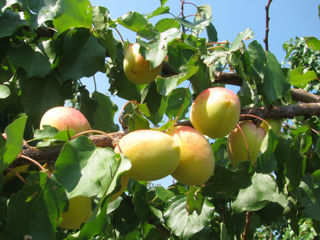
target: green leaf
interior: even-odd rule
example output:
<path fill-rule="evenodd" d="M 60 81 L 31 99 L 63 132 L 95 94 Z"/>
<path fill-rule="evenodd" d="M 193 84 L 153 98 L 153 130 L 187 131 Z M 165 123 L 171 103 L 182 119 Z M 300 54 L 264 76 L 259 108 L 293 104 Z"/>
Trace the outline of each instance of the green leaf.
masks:
<path fill-rule="evenodd" d="M 210 6 L 211 5 L 202 5 L 197 7 L 197 11 L 195 16 L 194 19 L 194 24 L 201 24 L 201 27 L 201 29 L 197 30 L 197 34 L 200 34 L 204 29 L 210 25 L 210 23 L 212 20 L 212 10 Z M 202 28 L 202 27 L 206 27 L 204 28 Z"/>
<path fill-rule="evenodd" d="M 177 195 L 172 198 L 167 202 L 166 207 L 164 213 L 164 217 L 166 225 L 170 228 L 173 233 L 181 239 L 189 239 L 191 236 L 205 228 L 208 224 L 213 214 L 214 209 L 208 201 L 205 201 L 200 216 L 195 210 L 192 214 L 188 214 L 186 203 L 187 197 L 182 195 Z"/>
<path fill-rule="evenodd" d="M 140 129 L 148 129 L 150 128 L 148 120 L 143 117 L 143 116 L 136 114 L 138 113 L 133 113 L 135 114 L 130 115 L 129 120 L 129 132 L 134 131 Z"/>
<path fill-rule="evenodd" d="M 64 208 L 66 196 L 63 188 L 50 178 L 44 173 L 39 173 L 39 183 L 32 185 L 25 185 L 23 189 L 17 193 L 12 195 L 9 200 L 8 211 L 8 222 L 6 230 L 7 239 L 24 239 L 27 235 L 32 236 L 32 239 L 41 239 L 56 240 L 56 228 L 58 224 L 58 220 L 61 215 L 61 213 Z"/>
<path fill-rule="evenodd" d="M 110 13 L 108 9 L 104 7 L 100 6 L 94 6 L 92 9 L 92 20 L 95 30 L 108 30 L 109 26 L 109 22 L 111 21 L 110 17 Z"/>
<path fill-rule="evenodd" d="M 175 194 L 171 191 L 161 186 L 156 186 L 155 189 L 156 196 L 164 202 L 166 202 L 171 198 L 175 196 Z"/>
<path fill-rule="evenodd" d="M 19 0 L 18 2 L 22 3 L 22 4 L 24 11 L 24 16 L 26 20 L 29 24 L 30 28 L 33 30 L 37 27 L 42 25 L 43 24 L 47 21 L 52 20 L 56 16 L 58 8 L 56 7 L 57 1 L 55 0 L 48 0 L 44 1 L 32 0 Z"/>
<path fill-rule="evenodd" d="M 4 99 L 10 96 L 10 91 L 9 87 L 5 86 L 7 85 L 0 84 L 0 99 Z"/>
<path fill-rule="evenodd" d="M 303 176 L 303 177 L 298 188 L 297 194 L 298 202 L 300 203 L 303 208 L 302 212 L 308 217 L 318 221 L 320 220 L 319 212 L 320 210 L 320 189 L 315 187 L 311 177 L 309 174 L 307 174 Z"/>
<path fill-rule="evenodd" d="M 181 73 L 168 77 L 159 77 L 156 79 L 157 91 L 163 96 L 167 96 L 180 84 L 186 80 L 190 79 L 193 75 L 197 73 L 199 69 L 199 66 L 197 65 L 198 57 L 199 56 L 195 55 L 190 58 L 188 62 L 185 66 L 183 64 L 180 68 Z"/>
<path fill-rule="evenodd" d="M 175 28 L 171 28 L 167 30 L 156 35 L 156 36 L 153 40 L 148 43 L 139 42 L 141 46 L 140 51 L 142 55 L 146 60 L 150 61 L 151 68 L 154 68 L 158 66 L 162 63 L 165 56 L 167 55 L 168 51 L 168 44 L 172 41 L 180 37 L 181 33 L 179 29 Z"/>
<path fill-rule="evenodd" d="M 239 190 L 244 188 L 250 184 L 250 175 L 248 171 L 249 165 L 247 163 L 245 167 L 236 171 L 233 171 L 221 166 L 215 166 L 214 174 L 213 175 L 206 184 L 202 191 L 203 195 L 205 196 L 223 198 L 230 197 L 234 197 L 238 195 Z"/>
<path fill-rule="evenodd" d="M 104 64 L 106 55 L 105 54 L 106 49 L 102 46 L 97 38 L 91 34 L 89 29 L 81 28 L 79 29 L 72 29 L 66 32 L 61 39 L 62 43 L 62 47 L 60 55 L 59 64 L 57 69 L 61 76 L 62 82 L 72 79 L 76 80 L 82 77 L 90 77 L 98 71 L 102 71 L 103 72 L 105 68 Z"/>
<path fill-rule="evenodd" d="M 14 33 L 17 28 L 28 25 L 27 24 L 26 21 L 22 19 L 21 18 L 19 14 L 20 13 L 13 12 L 9 10 L 7 10 L 1 15 L 0 16 L 0 38 L 12 35 Z"/>
<path fill-rule="evenodd" d="M 252 182 L 250 186 L 244 189 L 241 189 L 236 199 L 232 204 L 233 211 L 240 213 L 244 211 L 255 211 L 259 210 L 263 208 L 270 202 L 274 202 L 280 204 L 284 208 L 288 204 L 288 200 L 286 198 L 284 194 L 278 192 L 277 186 L 275 181 L 270 175 L 266 174 L 255 173 L 252 178 Z"/>
<path fill-rule="evenodd" d="M 210 23 L 206 28 L 208 39 L 209 42 L 217 42 L 218 40 L 218 34 L 216 29 L 212 23 Z"/>
<path fill-rule="evenodd" d="M 140 36 L 147 39 L 153 39 L 158 33 L 147 19 L 146 17 L 137 12 L 132 11 L 127 13 L 121 17 L 117 19 L 117 22 L 126 28 L 130 29 L 130 30 L 135 32 Z"/>
<path fill-rule="evenodd" d="M 20 152 L 22 148 L 23 144 L 23 140 L 25 125 L 26 125 L 27 117 L 28 116 L 24 115 L 15 120 L 5 128 L 6 140 L 5 145 L 3 149 L 0 149 L 0 173 L 2 173 L 16 158 Z"/>
<path fill-rule="evenodd" d="M 175 28 L 180 29 L 180 24 L 177 20 L 170 18 L 164 18 L 160 20 L 155 24 L 155 29 L 159 32 L 163 32 L 171 28 Z"/>
<path fill-rule="evenodd" d="M 161 6 L 159 7 L 152 12 L 144 15 L 147 19 L 148 19 L 164 14 L 169 13 L 169 9 L 171 9 L 167 6 Z"/>
<path fill-rule="evenodd" d="M 278 143 L 277 137 L 274 132 L 272 130 L 268 131 L 264 139 L 263 140 L 262 145 L 260 151 L 264 154 L 261 154 L 258 158 L 256 162 L 256 170 L 257 172 L 266 173 L 270 173 L 276 169 L 277 165 L 277 161 L 274 155 L 274 152 Z"/>
<path fill-rule="evenodd" d="M 309 70 L 311 71 L 304 72 L 303 66 L 300 66 L 296 68 L 292 70 L 291 69 L 289 73 L 290 79 L 290 84 L 296 87 L 303 88 L 305 88 L 310 81 L 317 79 L 317 75 L 315 71 L 313 70 Z"/>
<path fill-rule="evenodd" d="M 71 89 L 66 88 L 62 88 L 58 81 L 53 74 L 52 74 L 43 78 L 20 79 L 21 91 L 21 104 L 25 112 L 27 113 L 32 124 L 36 129 L 40 127 L 39 126 L 40 120 L 45 111 L 55 106 L 62 106 L 66 97 L 65 92 L 69 93 L 70 95 Z M 37 89 L 37 91 L 34 90 Z"/>
<path fill-rule="evenodd" d="M 247 29 L 243 32 L 240 32 L 237 37 L 233 42 L 229 50 L 230 51 L 235 51 L 241 48 L 242 45 L 243 47 L 243 41 L 254 38 L 254 35 L 251 29 Z"/>
<path fill-rule="evenodd" d="M 179 114 L 179 119 L 183 119 L 187 113 L 190 106 L 191 106 L 192 102 L 192 98 L 190 90 L 187 88 L 176 88 L 169 94 L 168 99 L 168 106 L 166 110 L 166 114 L 169 118 L 173 119 L 174 118 Z"/>
<path fill-rule="evenodd" d="M 250 58 L 252 62 L 252 68 L 256 74 L 256 83 L 258 87 L 258 93 L 263 96 L 264 100 L 266 104 L 270 104 L 276 100 L 281 98 L 286 95 L 290 87 L 290 85 L 284 75 L 282 71 L 281 67 L 276 58 L 273 54 L 269 52 L 265 52 L 262 47 L 257 41 L 252 41 L 249 45 L 248 49 L 250 54 Z"/>
<path fill-rule="evenodd" d="M 306 42 L 308 46 L 309 47 L 313 49 L 313 50 L 320 51 L 320 40 L 314 37 L 308 37 L 306 38 Z"/>
<path fill-rule="evenodd" d="M 106 148 L 97 148 L 86 136 L 81 136 L 72 140 L 64 145 L 55 164 L 54 178 L 62 185 L 66 188 L 69 198 L 77 196 L 86 196 L 90 197 L 95 196 L 101 197 L 112 192 L 115 189 L 118 176 L 131 168 L 131 162 L 126 158 L 121 157 L 110 149 Z"/>
<path fill-rule="evenodd" d="M 142 97 L 141 103 L 146 103 L 150 113 L 150 117 L 147 118 L 155 125 L 159 123 L 162 119 L 167 107 L 167 98 L 162 96 L 157 92 L 157 88 L 155 82 L 152 82 L 149 84 L 143 89 L 142 93 L 143 99 Z"/>
<path fill-rule="evenodd" d="M 26 78 L 35 77 L 43 77 L 47 75 L 48 75 L 51 70 L 51 64 L 49 60 L 49 58 L 39 51 L 35 50 L 34 50 L 29 46 L 25 44 L 18 48 L 11 48 L 8 53 L 8 56 L 10 60 L 16 68 L 20 67 L 23 68 L 26 73 Z"/>
<path fill-rule="evenodd" d="M 109 97 L 101 93 L 94 91 L 90 98 L 89 96 L 82 98 L 81 105 L 81 111 L 87 116 L 90 123 L 93 129 L 99 130 L 107 132 L 115 132 L 119 130 L 119 126 L 114 123 L 114 116 L 118 109 L 117 105 L 112 102 Z"/>
<path fill-rule="evenodd" d="M 291 146 L 290 142 L 284 139 L 280 139 L 278 144 L 275 150 L 275 155 L 277 159 L 282 159 L 280 160 L 284 162 L 284 174 L 289 180 L 290 185 L 289 183 L 288 189 L 289 191 L 293 191 L 299 186 L 300 180 L 303 174 L 303 165 L 302 167 L 303 162 L 299 150 L 296 145 Z"/>
<path fill-rule="evenodd" d="M 82 27 L 92 29 L 92 8 L 89 0 L 59 0 L 57 4 L 58 11 L 57 14 L 59 16 L 53 19 L 53 24 L 60 34 L 61 33 L 71 28 L 78 28 Z"/>

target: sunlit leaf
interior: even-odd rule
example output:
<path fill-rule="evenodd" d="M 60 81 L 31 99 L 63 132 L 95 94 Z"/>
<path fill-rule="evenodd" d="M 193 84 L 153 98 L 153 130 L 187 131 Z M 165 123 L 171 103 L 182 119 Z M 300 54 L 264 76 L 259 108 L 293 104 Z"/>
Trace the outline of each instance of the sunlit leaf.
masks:
<path fill-rule="evenodd" d="M 131 165 L 130 161 L 125 158 L 121 158 L 110 149 L 106 148 L 97 148 L 86 136 L 81 136 L 65 144 L 57 160 L 55 165 L 54 178 L 62 185 L 66 188 L 69 198 L 77 196 L 97 196 L 101 197 L 113 191 L 116 186 L 118 175 L 130 169 Z"/>
<path fill-rule="evenodd" d="M 311 70 L 306 72 L 303 71 L 303 67 L 301 66 L 294 69 L 295 70 L 290 70 L 290 82 L 293 86 L 301 88 L 305 88 L 308 83 L 313 80 L 317 79 L 317 75 L 315 71 Z"/>
<path fill-rule="evenodd" d="M 10 90 L 6 85 L 0 84 L 0 99 L 4 99 L 8 97 L 9 95 L 10 97 Z"/>
<path fill-rule="evenodd" d="M 182 195 L 177 195 L 172 198 L 167 202 L 165 211 L 164 212 L 164 218 L 166 223 L 173 233 L 181 239 L 188 239 L 194 234 L 200 231 L 208 224 L 213 213 L 214 209 L 208 201 L 205 201 L 200 215 L 195 210 L 192 214 L 188 214 L 186 207 L 186 203 L 187 197 Z"/>
<path fill-rule="evenodd" d="M 57 4 L 58 11 L 57 13 L 57 17 L 53 20 L 53 24 L 60 34 L 61 33 L 71 28 L 77 28 L 81 27 L 90 28 L 92 27 L 92 8 L 89 0 L 59 0 Z"/>
<path fill-rule="evenodd" d="M 135 12 L 131 11 L 116 20 L 121 24 L 121 25 L 135 32 L 142 37 L 147 39 L 151 39 L 158 34 L 158 33 L 147 19 L 146 17 L 137 12 Z"/>
<path fill-rule="evenodd" d="M 307 37 L 306 40 L 307 45 L 314 50 L 319 51 L 320 51 L 320 40 L 314 37 Z"/>
<path fill-rule="evenodd" d="M 244 211 L 256 211 L 261 209 L 266 206 L 270 202 L 274 202 L 279 204 L 284 208 L 287 204 L 287 200 L 284 194 L 280 193 L 277 188 L 276 182 L 270 175 L 266 174 L 262 174 L 256 173 L 252 178 L 252 183 L 246 188 L 240 190 L 236 200 L 232 203 L 232 207 L 234 211 L 240 213 Z"/>
<path fill-rule="evenodd" d="M 18 118 L 6 127 L 5 131 L 6 139 L 5 145 L 3 149 L 0 149 L 0 173 L 2 173 L 16 158 L 20 152 L 22 148 L 23 144 L 23 140 L 25 125 L 26 125 L 27 117 L 28 116 L 24 115 Z"/>

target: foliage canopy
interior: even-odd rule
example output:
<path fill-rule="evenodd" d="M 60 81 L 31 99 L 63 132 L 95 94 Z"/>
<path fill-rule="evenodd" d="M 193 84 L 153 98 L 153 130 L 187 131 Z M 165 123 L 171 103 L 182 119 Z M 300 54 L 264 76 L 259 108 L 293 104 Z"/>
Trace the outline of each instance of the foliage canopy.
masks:
<path fill-rule="evenodd" d="M 92 6 L 88 0 L 14 0 L 0 2 L 0 130 L 6 133 L 6 139 L 0 136 L 0 239 L 95 239 L 235 239 L 264 238 L 261 229 L 266 234 L 277 230 L 281 237 L 298 235 L 307 232 L 299 226 L 303 221 L 309 227 L 308 236 L 312 238 L 320 235 L 320 120 L 319 80 L 320 68 L 320 40 L 314 37 L 302 37 L 283 45 L 287 53 L 285 67 L 279 63 L 273 53 L 266 50 L 254 37 L 251 29 L 246 29 L 230 42 L 218 42 L 217 32 L 212 22 L 212 13 L 209 5 L 197 6 L 193 21 L 182 13 L 172 17 L 166 0 L 161 0 L 159 6 L 149 14 L 131 12 L 112 20 L 106 7 Z M 226 84 L 238 85 L 237 93 L 241 101 L 242 119 L 252 118 L 249 114 L 263 118 L 281 119 L 282 130 L 279 136 L 270 130 L 254 166 L 247 162 L 237 167 L 230 165 L 226 149 L 227 137 L 210 140 L 216 161 L 214 174 L 204 186 L 196 187 L 175 183 L 167 189 L 147 182 L 131 180 L 125 193 L 118 199 L 109 203 L 110 196 L 120 188 L 121 175 L 131 168 L 130 159 L 113 151 L 112 146 L 97 146 L 91 137 L 83 136 L 72 139 L 72 131 L 59 131 L 49 127 L 39 131 L 40 117 L 51 107 L 67 104 L 77 108 L 88 118 L 93 129 L 116 134 L 118 130 L 133 131 L 137 129 L 158 128 L 163 131 L 170 129 L 174 124 L 188 124 L 188 114 L 193 100 L 202 90 L 214 86 L 226 87 Z M 118 24 L 136 33 L 136 40 L 141 46 L 141 54 L 155 67 L 163 63 L 162 73 L 151 84 L 135 85 L 126 78 L 123 69 L 124 50 L 131 44 L 123 39 L 117 28 Z M 94 199 L 94 208 L 88 222 L 78 231 L 67 231 L 58 227 L 62 212 L 67 206 L 67 199 L 82 195 Z M 111 88 L 107 94 L 96 91 L 90 93 L 81 82 L 82 77 L 93 77 L 98 72 L 104 72 Z M 119 106 L 112 102 L 110 95 L 115 95 L 128 101 L 122 112 L 121 125 L 113 120 Z M 8 182 L 7 176 L 11 169 L 28 163 L 28 172 L 21 173 L 21 179 L 14 177 Z M 40 152 L 37 161 L 44 165 L 41 172 L 36 164 L 30 164 L 30 153 L 36 149 Z"/>

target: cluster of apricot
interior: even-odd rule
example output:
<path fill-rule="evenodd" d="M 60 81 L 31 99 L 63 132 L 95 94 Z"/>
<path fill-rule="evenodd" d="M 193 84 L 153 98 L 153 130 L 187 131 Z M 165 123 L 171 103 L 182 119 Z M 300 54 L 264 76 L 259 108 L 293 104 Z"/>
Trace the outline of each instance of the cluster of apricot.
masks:
<path fill-rule="evenodd" d="M 190 120 L 193 127 L 187 126 L 176 126 L 166 132 L 153 129 L 137 130 L 129 133 L 121 138 L 114 151 L 123 154 L 129 158 L 132 166 L 130 170 L 121 176 L 121 189 L 111 197 L 111 202 L 122 194 L 131 178 L 136 180 L 147 181 L 157 180 L 171 175 L 182 184 L 200 186 L 206 183 L 213 174 L 215 165 L 213 151 L 206 136 L 212 139 L 228 136 L 227 150 L 231 163 L 235 166 L 238 162 L 245 161 L 254 162 L 257 157 L 268 126 L 259 126 L 249 120 L 239 122 L 240 116 L 240 101 L 236 94 L 226 88 L 214 87 L 205 90 L 198 95 L 192 104 L 190 114 Z M 131 44 L 125 53 L 123 65 L 125 74 L 128 79 L 136 84 L 144 84 L 152 82 L 161 71 L 161 65 L 151 70 L 149 61 L 145 60 L 139 52 L 140 44 Z M 77 133 L 91 129 L 90 124 L 82 113 L 73 108 L 60 106 L 50 109 L 43 116 L 40 123 L 40 128 L 47 125 L 63 130 L 71 129 Z M 69 199 L 68 210 L 62 213 L 63 219 L 59 226 L 66 229 L 79 229 L 82 223 L 88 220 L 91 213 L 91 198 L 82 196 Z"/>

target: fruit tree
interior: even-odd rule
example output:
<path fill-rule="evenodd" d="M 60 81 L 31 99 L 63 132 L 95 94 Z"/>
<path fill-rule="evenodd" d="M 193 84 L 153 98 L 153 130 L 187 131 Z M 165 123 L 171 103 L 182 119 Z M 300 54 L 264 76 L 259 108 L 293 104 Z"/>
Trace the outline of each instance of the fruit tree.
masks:
<path fill-rule="evenodd" d="M 89 0 L 0 0 L 0 240 L 26 239 L 39 240 L 67 239 L 171 239 L 254 239 L 277 238 L 315 239 L 320 237 L 320 96 L 320 39 L 302 36 L 283 44 L 286 55 L 283 63 L 279 63 L 268 44 L 271 0 L 265 2 L 265 39 L 260 42 L 249 28 L 235 35 L 235 39 L 219 40 L 211 5 L 200 5 L 180 0 L 179 12 L 171 11 L 167 0 L 153 1 L 154 10 L 148 14 L 132 11 L 112 19 L 108 7 L 92 5 Z M 92 79 L 92 84 L 96 86 L 96 73 L 102 74 L 109 87 L 108 92 L 90 91 L 81 79 Z M 171 185 L 165 186 L 152 182 L 170 178 Z M 135 35 L 135 41 L 129 41 L 125 35 L 129 31 Z M 188 6 L 195 12 L 190 15 L 185 12 Z M 120 105 L 113 99 L 120 99 L 126 103 Z"/>

